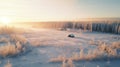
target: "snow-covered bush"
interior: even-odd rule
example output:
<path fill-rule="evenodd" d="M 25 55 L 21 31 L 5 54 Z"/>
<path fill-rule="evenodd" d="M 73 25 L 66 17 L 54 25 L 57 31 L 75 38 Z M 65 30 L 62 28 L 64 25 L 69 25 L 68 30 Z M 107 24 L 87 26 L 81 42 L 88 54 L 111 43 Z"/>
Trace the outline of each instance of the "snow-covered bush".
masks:
<path fill-rule="evenodd" d="M 86 60 L 92 60 L 100 57 L 104 54 L 103 53 L 102 51 L 99 51 L 99 53 L 97 49 L 93 50 L 89 50 L 88 53 L 85 53 L 83 49 L 81 49 L 79 55 L 78 53 L 76 54 L 72 54 L 74 55 L 70 57 L 73 61 Z"/>
<path fill-rule="evenodd" d="M 16 43 L 17 42 L 19 41 L 20 43 L 25 44 L 27 43 L 27 39 L 23 36 L 18 34 L 14 34 L 10 35 L 10 40 Z"/>
<path fill-rule="evenodd" d="M 73 63 L 72 59 L 68 59 L 67 66 L 68 67 L 75 67 Z"/>
<path fill-rule="evenodd" d="M 7 42 L 9 43 L 1 46 L 0 47 L 0 57 L 14 56 L 16 56 L 23 53 L 24 51 L 24 53 L 30 50 L 31 50 L 29 45 L 25 44 L 26 45 L 20 44 L 19 40 L 16 44 L 12 44 L 9 42 Z"/>
<path fill-rule="evenodd" d="M 5 27 L 0 27 L 0 34 L 11 34 L 15 32 L 15 29 L 13 27 L 3 26 Z"/>
<path fill-rule="evenodd" d="M 102 44 L 98 46 L 98 48 L 100 51 L 104 51 L 105 52 L 109 55 L 116 56 L 117 52 L 116 53 L 116 49 L 114 49 L 110 46 L 105 44 Z"/>
<path fill-rule="evenodd" d="M 62 65 L 61 67 L 67 67 L 66 60 L 63 60 Z"/>
<path fill-rule="evenodd" d="M 7 26 L 3 26 L 1 27 L 0 28 L 0 34 L 7 34 L 5 35 L 16 34 L 14 33 L 19 34 L 26 32 L 25 31 L 25 30 L 13 27 Z"/>
<path fill-rule="evenodd" d="M 9 42 L 9 38 L 1 37 L 0 39 L 0 43 L 5 43 Z"/>
<path fill-rule="evenodd" d="M 101 59 L 106 57 L 110 58 L 115 57 L 113 58 L 118 57 L 120 56 L 117 51 L 117 49 L 120 49 L 120 42 L 114 42 L 111 44 L 101 43 L 101 45 L 98 41 L 99 45 L 96 46 L 96 48 L 91 50 L 91 49 L 86 50 L 88 51 L 84 51 L 84 49 L 80 49 L 80 50 L 79 54 L 78 52 L 71 55 L 73 56 L 69 57 L 59 56 L 58 57 L 50 59 L 50 62 L 63 62 L 63 65 L 64 63 L 65 65 L 64 60 L 71 59 L 73 61 L 87 60 Z M 64 64 L 63 66 L 65 66 Z"/>
<path fill-rule="evenodd" d="M 76 60 L 76 61 L 80 59 L 81 58 L 83 58 L 83 56 L 81 56 L 77 53 L 74 53 L 71 58 L 72 60 Z"/>
<path fill-rule="evenodd" d="M 112 48 L 116 49 L 120 49 L 120 42 L 113 42 L 111 46 Z"/>
<path fill-rule="evenodd" d="M 0 46 L 0 56 L 5 57 L 9 55 L 16 55 L 17 54 L 17 50 L 15 45 L 9 43 L 3 46 Z"/>
<path fill-rule="evenodd" d="M 52 58 L 48 61 L 51 62 L 63 62 L 61 61 L 68 59 L 64 56 L 60 56 L 62 55 L 59 56 L 55 58 Z"/>
<path fill-rule="evenodd" d="M 72 60 L 70 59 L 65 59 L 67 60 L 63 60 L 62 65 L 61 67 L 75 67 L 75 65 L 74 65 Z"/>
<path fill-rule="evenodd" d="M 29 52 L 27 51 L 31 50 L 31 47 L 29 43 L 28 43 L 26 38 L 19 32 L 17 31 L 20 31 L 16 28 L 10 27 L 5 26 L 7 27 L 4 27 L 0 28 L 0 37 L 1 35 L 0 39 L 0 43 L 3 43 L 1 44 L 0 45 L 0 57 L 1 57 L 16 56 L 21 54 L 24 53 Z"/>

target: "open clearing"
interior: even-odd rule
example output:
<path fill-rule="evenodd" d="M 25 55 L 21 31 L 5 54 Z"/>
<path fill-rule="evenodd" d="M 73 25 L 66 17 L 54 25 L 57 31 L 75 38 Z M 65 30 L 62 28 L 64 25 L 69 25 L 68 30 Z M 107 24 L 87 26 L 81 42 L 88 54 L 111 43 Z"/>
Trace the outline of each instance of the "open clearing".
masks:
<path fill-rule="evenodd" d="M 65 63 L 62 61 L 58 59 L 61 58 L 65 58 L 63 59 L 70 58 L 72 56 L 78 56 L 75 54 L 80 54 L 80 51 L 83 50 L 85 56 L 86 55 L 87 55 L 89 51 L 93 50 L 97 48 L 97 44 L 96 46 L 95 44 L 99 42 L 99 43 L 103 43 L 110 44 L 113 42 L 119 42 L 120 40 L 117 38 L 115 38 L 120 36 L 118 35 L 108 34 L 106 33 L 88 32 L 75 31 L 75 30 L 64 31 L 49 29 L 39 29 L 33 28 L 31 29 L 26 33 L 24 33 L 24 35 L 28 40 L 33 47 L 31 49 L 31 51 L 30 51 L 25 54 L 19 56 L 1 59 L 0 62 L 0 67 L 4 67 L 4 66 L 8 61 L 9 60 L 12 65 L 12 67 L 64 67 L 63 63 Z M 99 57 L 100 59 L 91 60 L 90 58 L 88 61 L 88 58 L 81 59 L 77 61 L 72 61 L 72 63 L 74 66 L 75 67 L 118 67 L 120 60 L 114 58 L 114 59 Z M 69 33 L 70 35 L 71 33 L 75 35 L 75 38 L 71 38 L 67 37 Z M 52 60 L 52 58 L 55 58 L 59 60 Z M 97 57 L 92 57 L 93 59 Z M 93 45 L 91 45 L 92 43 Z M 98 52 L 99 54 L 99 51 Z M 91 56 L 90 57 L 91 59 Z M 56 58 L 57 57 L 59 58 Z"/>

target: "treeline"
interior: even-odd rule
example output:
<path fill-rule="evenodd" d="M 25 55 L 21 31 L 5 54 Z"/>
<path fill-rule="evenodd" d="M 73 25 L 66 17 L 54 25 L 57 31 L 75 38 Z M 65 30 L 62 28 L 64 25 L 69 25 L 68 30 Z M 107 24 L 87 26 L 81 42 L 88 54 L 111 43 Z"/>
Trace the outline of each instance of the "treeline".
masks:
<path fill-rule="evenodd" d="M 76 29 L 89 30 L 91 31 L 92 29 L 92 24 L 90 23 L 77 22 L 71 23 L 73 22 L 68 22 L 64 24 L 65 25 L 61 27 L 64 29 L 68 29 L 66 28 L 72 29 Z"/>
<path fill-rule="evenodd" d="M 62 30 L 73 29 L 80 29 L 86 31 L 93 31 L 100 32 L 109 33 L 120 34 L 120 21 L 114 22 L 113 21 L 111 22 L 106 21 L 105 23 L 105 21 L 99 22 L 101 21 L 97 22 L 99 21 L 94 22 L 96 21 L 92 22 L 43 22 L 34 24 L 33 27 L 48 28 L 58 29 L 58 28 Z"/>
<path fill-rule="evenodd" d="M 92 27 L 91 23 L 81 22 L 39 22 L 41 23 L 36 23 L 32 24 L 32 27 L 47 28 L 59 29 L 57 28 L 65 29 L 77 29 L 90 30 L 92 29 Z"/>
<path fill-rule="evenodd" d="M 115 22 L 111 23 L 92 23 L 92 31 L 103 32 L 107 33 L 111 33 L 120 34 L 120 22 Z"/>

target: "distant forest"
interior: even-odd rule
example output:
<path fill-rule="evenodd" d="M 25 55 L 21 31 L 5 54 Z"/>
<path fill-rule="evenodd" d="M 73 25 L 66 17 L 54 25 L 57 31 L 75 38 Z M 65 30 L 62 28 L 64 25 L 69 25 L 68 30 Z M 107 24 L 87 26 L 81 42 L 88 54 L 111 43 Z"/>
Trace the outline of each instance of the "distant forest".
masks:
<path fill-rule="evenodd" d="M 47 22 L 33 23 L 28 23 L 29 26 L 29 24 L 33 26 L 32 27 L 47 28 L 51 28 L 64 30 L 71 29 L 79 29 L 87 31 L 92 31 L 90 32 L 94 31 L 99 32 L 109 33 L 120 34 L 120 21 L 93 21 L 87 22 L 89 21 L 86 22 L 82 21 L 84 22 L 80 21 L 82 22 Z"/>

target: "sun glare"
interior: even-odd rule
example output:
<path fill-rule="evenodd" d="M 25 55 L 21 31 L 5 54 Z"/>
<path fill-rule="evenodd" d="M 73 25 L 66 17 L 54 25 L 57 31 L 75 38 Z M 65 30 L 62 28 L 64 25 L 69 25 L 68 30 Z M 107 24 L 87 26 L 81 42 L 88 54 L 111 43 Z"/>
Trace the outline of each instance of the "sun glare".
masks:
<path fill-rule="evenodd" d="M 1 19 L 0 17 L 0 23 L 7 25 L 12 21 L 10 19 L 6 17 L 2 17 Z"/>

